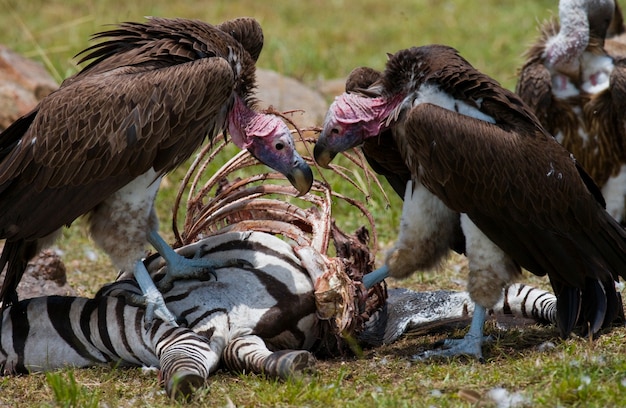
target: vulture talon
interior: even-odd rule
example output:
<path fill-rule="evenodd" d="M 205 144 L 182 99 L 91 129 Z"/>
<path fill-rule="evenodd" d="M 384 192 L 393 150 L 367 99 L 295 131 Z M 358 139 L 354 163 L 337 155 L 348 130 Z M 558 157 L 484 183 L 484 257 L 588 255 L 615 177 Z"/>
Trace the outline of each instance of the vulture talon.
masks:
<path fill-rule="evenodd" d="M 441 349 L 432 350 L 428 350 L 415 356 L 415 360 L 425 360 L 444 357 L 443 358 L 460 356 L 464 355 L 476 358 L 479 362 L 483 363 L 484 359 L 482 353 L 482 344 L 493 341 L 493 337 L 483 335 L 483 330 L 486 313 L 486 308 L 476 304 L 469 331 L 462 339 L 446 339 L 438 341 L 433 345 L 436 347 L 441 347 Z"/>
<path fill-rule="evenodd" d="M 447 358 L 461 356 L 469 356 L 474 358 L 481 363 L 485 362 L 482 353 L 482 344 L 493 341 L 493 336 L 482 336 L 477 338 L 469 334 L 461 339 L 445 339 L 437 341 L 433 346 L 437 349 L 428 350 L 414 356 L 413 358 L 420 361 L 429 360 L 437 358 Z"/>
<path fill-rule="evenodd" d="M 122 295 L 125 299 L 128 305 L 145 308 L 144 317 L 144 329 L 149 330 L 152 326 L 154 319 L 159 318 L 167 323 L 177 326 L 184 326 L 186 322 L 184 319 L 177 319 L 167 308 L 161 293 L 157 291 L 157 295 L 141 295 L 134 293 L 122 292 Z"/>
<path fill-rule="evenodd" d="M 176 317 L 168 309 L 162 294 L 157 288 L 150 276 L 142 261 L 137 261 L 134 273 L 137 282 L 143 294 L 142 296 L 135 294 L 129 294 L 130 299 L 137 304 L 145 307 L 144 324 L 146 330 L 151 327 L 153 319 L 157 317 L 172 325 L 177 326 Z"/>

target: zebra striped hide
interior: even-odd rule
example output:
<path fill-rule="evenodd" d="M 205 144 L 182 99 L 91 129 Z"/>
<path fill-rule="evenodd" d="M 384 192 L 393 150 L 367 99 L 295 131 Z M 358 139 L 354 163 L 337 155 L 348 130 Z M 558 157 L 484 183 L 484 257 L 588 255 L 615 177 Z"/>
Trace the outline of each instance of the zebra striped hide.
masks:
<path fill-rule="evenodd" d="M 208 378 L 222 363 L 230 370 L 258 373 L 275 378 L 285 378 L 312 367 L 316 358 L 311 352 L 321 339 L 320 322 L 316 315 L 313 279 L 291 245 L 273 235 L 259 232 L 231 232 L 207 238 L 179 250 L 183 255 L 246 260 L 252 267 L 228 267 L 216 270 L 216 278 L 208 274 L 205 280 L 179 280 L 163 291 L 168 308 L 182 321 L 179 327 L 157 320 L 148 329 L 144 325 L 144 309 L 129 301 L 142 293 L 133 281 L 120 281 L 106 286 L 93 298 L 50 296 L 23 300 L 3 311 L 0 335 L 0 368 L 4 375 L 49 370 L 64 367 L 85 367 L 103 363 L 159 367 L 167 393 L 172 397 L 187 396 L 196 388 L 205 385 Z M 446 292 L 421 293 L 392 290 L 387 306 L 372 319 L 363 338 L 367 344 L 395 341 L 406 329 L 428 321 L 466 315 L 473 304 L 466 293 Z M 554 296 L 542 291 L 522 287 L 508 290 L 506 307 L 520 316 L 531 310 L 531 316 L 553 320 Z M 158 258 L 147 265 L 158 285 L 160 263 Z"/>

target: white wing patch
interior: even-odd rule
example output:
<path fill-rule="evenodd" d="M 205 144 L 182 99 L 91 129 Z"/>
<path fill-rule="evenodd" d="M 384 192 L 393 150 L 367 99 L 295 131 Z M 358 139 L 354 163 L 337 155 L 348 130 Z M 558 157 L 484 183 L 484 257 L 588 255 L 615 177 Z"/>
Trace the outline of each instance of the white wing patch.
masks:
<path fill-rule="evenodd" d="M 475 107 L 470 105 L 463 101 L 455 99 L 447 93 L 441 90 L 438 86 L 431 84 L 424 84 L 419 89 L 416 97 L 413 102 L 413 106 L 416 106 L 422 103 L 428 103 L 468 116 L 490 123 L 495 124 L 496 122 L 494 118 L 484 113 Z M 479 108 L 482 104 L 482 100 L 476 100 L 475 102 Z"/>

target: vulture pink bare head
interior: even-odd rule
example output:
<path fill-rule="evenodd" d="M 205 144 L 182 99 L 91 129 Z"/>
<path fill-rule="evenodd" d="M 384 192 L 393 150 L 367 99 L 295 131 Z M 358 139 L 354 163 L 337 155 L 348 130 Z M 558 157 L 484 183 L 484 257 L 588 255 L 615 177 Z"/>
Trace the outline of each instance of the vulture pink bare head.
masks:
<path fill-rule="evenodd" d="M 344 151 L 362 144 L 366 138 L 377 136 L 384 129 L 388 116 L 398 104 L 381 97 L 370 97 L 355 93 L 344 93 L 336 98 L 327 112 L 323 128 L 314 149 L 314 156 L 317 163 L 323 167 L 327 167 L 337 153 Z"/>
<path fill-rule="evenodd" d="M 313 180 L 313 173 L 309 166 L 296 150 L 294 141 L 289 129 L 283 121 L 275 115 L 259 113 L 251 109 L 240 99 L 237 97 L 229 115 L 228 128 L 233 142 L 242 149 L 246 149 L 258 160 L 284 175 L 298 191 L 301 195 L 306 193 L 310 190 Z"/>

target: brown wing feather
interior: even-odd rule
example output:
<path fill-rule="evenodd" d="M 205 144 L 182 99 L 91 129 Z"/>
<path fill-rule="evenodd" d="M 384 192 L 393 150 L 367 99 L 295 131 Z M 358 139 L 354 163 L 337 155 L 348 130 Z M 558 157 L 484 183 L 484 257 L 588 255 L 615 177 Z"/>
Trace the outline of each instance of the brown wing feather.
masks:
<path fill-rule="evenodd" d="M 221 23 L 216 27 L 232 36 L 235 40 L 239 42 L 255 61 L 257 61 L 261 53 L 264 41 L 263 31 L 259 23 L 255 19 L 243 17 L 244 18 L 238 18 Z"/>
<path fill-rule="evenodd" d="M 626 234 L 603 209 L 580 176 L 578 167 L 565 149 L 540 128 L 532 134 L 521 134 L 504 130 L 497 126 L 431 105 L 423 104 L 412 109 L 406 120 L 406 146 L 399 146 L 405 153 L 407 161 L 420 164 L 419 168 L 413 168 L 427 187 L 451 208 L 467 214 L 485 234 L 523 266 L 532 272 L 541 275 L 548 273 L 552 278 L 576 287 L 584 287 L 584 278 L 594 276 L 606 280 L 624 273 L 626 266 Z"/>
<path fill-rule="evenodd" d="M 533 110 L 540 121 L 545 124 L 549 116 L 553 98 L 552 93 L 552 81 L 550 73 L 546 67 L 541 63 L 537 62 L 531 62 L 524 66 L 520 72 L 518 82 L 516 86 L 516 92 L 529 107 Z"/>
<path fill-rule="evenodd" d="M 20 143 L 0 165 L 0 184 L 4 190 L 0 204 L 0 232 L 2 236 L 13 239 L 42 237 L 83 214 L 109 195 L 152 167 L 161 172 L 170 171 L 193 153 L 203 140 L 208 129 L 222 129 L 225 118 L 218 114 L 224 112 L 234 87 L 234 75 L 229 63 L 221 58 L 209 58 L 147 72 L 126 68 L 102 74 L 87 76 L 79 81 L 63 87 L 39 104 L 37 115 Z M 19 232 L 8 235 L 6 226 L 16 223 L 19 219 Z"/>

